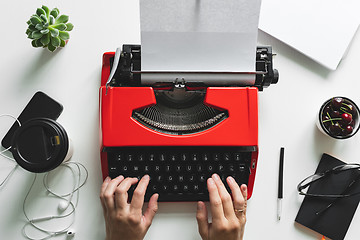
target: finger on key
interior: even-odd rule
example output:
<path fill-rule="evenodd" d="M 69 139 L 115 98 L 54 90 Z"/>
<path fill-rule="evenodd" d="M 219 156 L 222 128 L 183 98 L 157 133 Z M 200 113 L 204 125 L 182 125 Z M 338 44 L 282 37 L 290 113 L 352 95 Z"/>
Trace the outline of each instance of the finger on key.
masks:
<path fill-rule="evenodd" d="M 232 197 L 233 198 L 234 206 L 237 210 L 239 207 L 237 204 L 241 202 L 243 198 L 243 196 L 239 186 L 233 177 L 229 176 L 227 179 L 227 182 L 230 188 Z"/>
<path fill-rule="evenodd" d="M 218 221 L 222 221 L 224 219 L 224 215 L 222 203 L 217 187 L 213 179 L 211 178 L 210 177 L 207 181 L 207 185 L 209 193 L 210 205 L 213 221 L 214 222 Z"/>
<path fill-rule="evenodd" d="M 115 197 L 116 208 L 118 208 L 123 209 L 128 207 L 128 191 L 132 185 L 136 184 L 138 181 L 138 179 L 136 178 L 127 178 L 123 180 L 120 185 L 116 188 Z"/>
<path fill-rule="evenodd" d="M 234 209 L 240 210 L 239 211 L 238 213 L 242 211 L 245 213 L 244 204 L 244 200 L 245 202 L 243 195 L 239 186 L 233 177 L 232 178 L 231 176 L 227 178 L 227 182 L 231 190 L 232 197 L 233 199 Z M 234 214 L 238 217 L 240 215 L 238 214 Z"/>
<path fill-rule="evenodd" d="M 220 178 L 217 174 L 213 174 L 212 177 L 213 178 L 215 182 L 221 199 L 223 207 L 224 214 L 227 219 L 230 219 L 236 217 L 235 215 L 234 208 L 231 196 L 227 190 L 226 189 L 223 183 Z"/>
<path fill-rule="evenodd" d="M 101 197 L 103 200 L 105 206 L 108 211 L 113 211 L 111 210 L 115 209 L 115 205 L 114 196 L 117 186 L 123 181 L 124 177 L 120 175 L 116 178 L 112 180 L 103 184 L 107 186 L 102 189 Z"/>
<path fill-rule="evenodd" d="M 149 175 L 146 175 L 141 178 L 141 179 L 133 193 L 133 194 L 130 207 L 131 209 L 131 211 L 142 211 L 142 209 L 144 202 L 144 198 L 148 184 L 150 179 Z"/>

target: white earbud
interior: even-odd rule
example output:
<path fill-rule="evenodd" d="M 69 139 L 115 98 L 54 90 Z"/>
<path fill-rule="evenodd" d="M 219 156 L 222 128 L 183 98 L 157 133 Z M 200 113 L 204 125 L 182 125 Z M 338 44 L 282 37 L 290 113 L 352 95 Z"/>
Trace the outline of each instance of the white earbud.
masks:
<path fill-rule="evenodd" d="M 74 237 L 75 233 L 74 229 L 68 229 L 67 233 L 65 234 L 69 237 Z"/>
<path fill-rule="evenodd" d="M 63 200 L 59 203 L 58 208 L 59 210 L 63 212 L 64 211 L 67 209 L 70 203 L 69 201 Z"/>
<path fill-rule="evenodd" d="M 48 221 L 52 219 L 61 219 L 65 218 L 69 216 L 74 216 L 76 208 L 76 204 L 73 203 L 72 200 L 75 192 L 78 200 L 79 194 L 79 190 L 86 182 L 88 178 L 88 172 L 86 168 L 81 163 L 73 162 L 68 162 L 60 165 L 61 167 L 65 167 L 70 169 L 75 178 L 77 176 L 77 180 L 73 186 L 72 191 L 66 194 L 60 194 L 55 192 L 49 188 L 49 172 L 45 174 L 43 178 L 43 182 L 44 186 L 48 193 L 48 194 L 59 198 L 60 200 L 57 207 L 59 212 L 55 215 L 50 216 L 31 219 L 28 216 L 25 207 L 28 197 L 36 181 L 37 174 L 35 174 L 31 185 L 25 197 L 23 204 L 23 210 L 25 217 L 27 221 L 23 228 L 23 233 L 26 238 L 35 240 L 48 239 L 60 235 L 66 235 L 66 240 L 71 240 L 75 239 L 75 231 L 70 228 L 74 223 L 74 219 L 65 227 L 56 231 L 50 230 L 41 226 L 37 224 L 39 222 Z M 44 238 L 31 238 L 27 232 L 27 225 L 31 225 L 32 227 L 41 231 L 47 234 L 48 236 Z M 82 177 L 83 173 L 84 171 L 86 176 Z"/>

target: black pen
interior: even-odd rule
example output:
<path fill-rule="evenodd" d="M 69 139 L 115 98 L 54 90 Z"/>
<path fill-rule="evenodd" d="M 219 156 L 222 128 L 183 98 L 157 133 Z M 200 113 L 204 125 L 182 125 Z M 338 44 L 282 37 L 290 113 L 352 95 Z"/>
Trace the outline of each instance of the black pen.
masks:
<path fill-rule="evenodd" d="M 284 147 L 281 147 L 280 152 L 279 170 L 278 188 L 278 194 L 277 211 L 277 215 L 279 221 L 281 217 L 282 206 L 283 192 L 283 174 L 284 156 Z"/>

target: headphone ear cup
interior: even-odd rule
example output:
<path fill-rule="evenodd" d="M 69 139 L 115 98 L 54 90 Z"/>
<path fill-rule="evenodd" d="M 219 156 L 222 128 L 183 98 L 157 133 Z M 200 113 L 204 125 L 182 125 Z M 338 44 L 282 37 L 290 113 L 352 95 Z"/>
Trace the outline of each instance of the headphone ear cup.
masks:
<path fill-rule="evenodd" d="M 60 211 L 64 211 L 68 208 L 69 204 L 69 202 L 65 200 L 63 200 L 59 203 L 58 208 Z"/>

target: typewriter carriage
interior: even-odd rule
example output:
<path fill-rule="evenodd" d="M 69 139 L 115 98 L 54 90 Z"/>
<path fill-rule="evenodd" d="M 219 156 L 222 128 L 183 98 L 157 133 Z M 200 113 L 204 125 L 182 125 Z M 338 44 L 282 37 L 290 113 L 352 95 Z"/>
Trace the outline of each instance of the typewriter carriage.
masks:
<path fill-rule="evenodd" d="M 141 74 L 153 73 L 151 72 L 141 71 L 141 45 L 123 45 L 123 48 L 121 52 L 120 57 L 116 71 L 112 79 L 107 79 L 106 86 L 143 86 L 141 83 Z M 256 78 L 254 86 L 258 88 L 261 91 L 272 84 L 276 84 L 278 82 L 279 74 L 277 70 L 273 68 L 273 55 L 271 46 L 259 46 L 256 50 Z M 165 82 L 158 82 L 150 86 L 156 89 L 163 90 L 170 90 L 176 86 L 183 85 L 188 90 L 196 90 L 203 89 L 209 86 L 204 84 L 203 82 L 186 82 L 186 79 L 176 78 Z M 225 72 L 196 72 L 196 74 L 221 74 Z M 114 61 L 114 57 L 110 57 L 110 69 L 112 69 Z M 170 72 L 162 72 L 165 74 L 172 73 Z M 106 81 L 104 78 L 102 81 Z"/>

